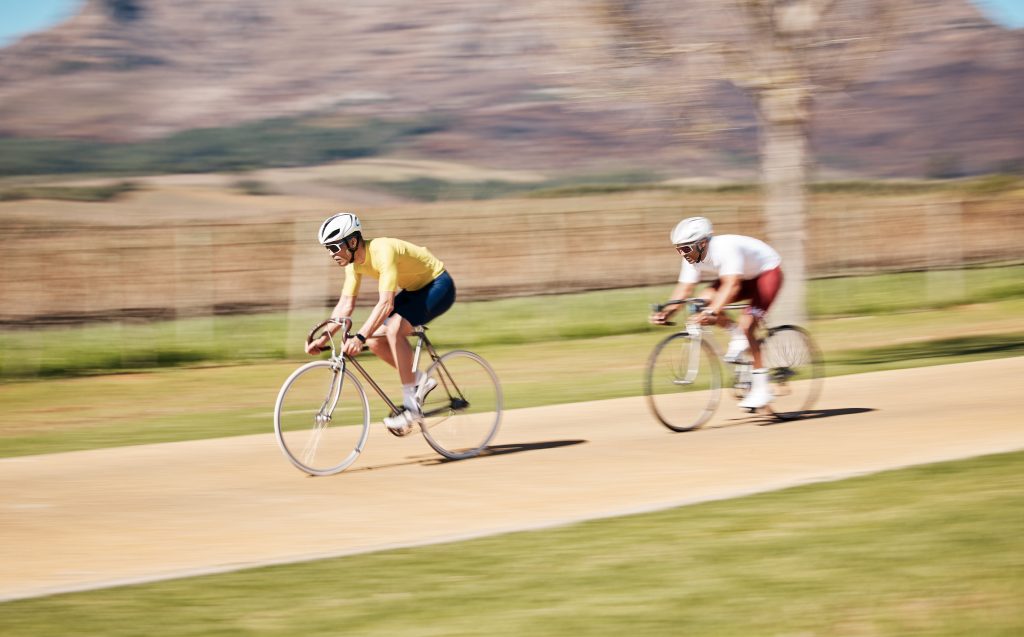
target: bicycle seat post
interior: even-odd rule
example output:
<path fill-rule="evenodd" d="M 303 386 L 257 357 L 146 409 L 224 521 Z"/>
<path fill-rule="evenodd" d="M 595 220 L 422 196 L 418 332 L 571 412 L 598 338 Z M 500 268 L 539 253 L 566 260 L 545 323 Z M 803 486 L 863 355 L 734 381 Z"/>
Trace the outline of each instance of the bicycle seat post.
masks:
<path fill-rule="evenodd" d="M 414 373 L 418 371 L 419 367 L 419 362 L 425 338 L 425 326 L 414 326 L 413 334 L 417 336 L 417 341 L 412 363 L 412 367 L 411 371 Z"/>

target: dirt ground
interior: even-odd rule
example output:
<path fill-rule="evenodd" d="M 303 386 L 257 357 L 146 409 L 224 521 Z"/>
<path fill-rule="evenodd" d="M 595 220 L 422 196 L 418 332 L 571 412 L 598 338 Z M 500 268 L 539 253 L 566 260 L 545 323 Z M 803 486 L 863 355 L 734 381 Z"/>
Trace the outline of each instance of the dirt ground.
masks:
<path fill-rule="evenodd" d="M 702 431 L 673 435 L 649 416 L 642 397 L 508 411 L 491 455 L 460 462 L 443 462 L 418 435 L 397 440 L 376 426 L 362 458 L 346 472 L 329 478 L 310 478 L 297 471 L 280 454 L 272 434 L 5 459 L 0 462 L 0 601 L 299 561 L 566 524 L 580 520 L 633 513 L 847 477 L 892 468 L 1024 448 L 1024 423 L 1007 393 L 1013 379 L 1024 377 L 1024 357 L 827 379 L 817 414 L 802 421 L 777 424 L 741 413 L 732 402 L 723 403 L 715 419 Z"/>

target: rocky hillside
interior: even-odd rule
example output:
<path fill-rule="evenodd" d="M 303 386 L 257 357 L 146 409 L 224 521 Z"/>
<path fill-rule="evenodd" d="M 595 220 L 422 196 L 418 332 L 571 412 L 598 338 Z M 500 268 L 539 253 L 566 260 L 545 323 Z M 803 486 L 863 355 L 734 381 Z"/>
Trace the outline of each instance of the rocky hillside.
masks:
<path fill-rule="evenodd" d="M 0 136 L 67 137 L 124 141 L 156 138 L 185 129 L 220 126 L 289 115 L 319 114 L 328 120 L 444 114 L 451 123 L 446 129 L 420 138 L 405 153 L 513 167 L 582 168 L 654 167 L 677 175 L 749 175 L 756 155 L 756 123 L 750 101 L 738 90 L 725 87 L 715 97 L 731 127 L 699 148 L 682 145 L 668 124 L 641 104 L 620 104 L 582 110 L 571 94 L 574 77 L 558 72 L 563 68 L 551 25 L 561 18 L 558 1 L 350 0 L 218 0 L 87 0 L 78 14 L 48 32 L 32 35 L 0 50 Z M 1024 31 L 1003 30 L 984 19 L 966 0 L 917 0 L 918 19 L 896 48 L 856 90 L 819 99 L 813 141 L 820 167 L 834 174 L 919 176 L 929 171 L 976 172 L 1008 166 L 1024 157 Z"/>

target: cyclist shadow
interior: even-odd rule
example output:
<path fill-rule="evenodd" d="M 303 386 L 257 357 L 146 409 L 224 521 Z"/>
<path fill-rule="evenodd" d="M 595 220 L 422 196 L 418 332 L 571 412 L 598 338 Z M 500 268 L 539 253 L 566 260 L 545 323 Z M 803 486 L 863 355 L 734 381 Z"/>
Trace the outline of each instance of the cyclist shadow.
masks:
<path fill-rule="evenodd" d="M 771 426 L 782 425 L 816 419 L 853 415 L 877 411 L 875 408 L 837 408 L 835 409 L 813 409 L 802 412 L 794 412 L 792 416 L 787 418 L 778 418 L 773 415 L 764 413 L 748 414 L 742 414 L 715 425 L 708 426 L 707 429 L 712 429 L 754 424 L 761 426 Z"/>
<path fill-rule="evenodd" d="M 442 457 L 435 454 L 412 456 L 408 461 L 354 468 L 346 471 L 345 473 L 351 473 L 414 465 L 429 466 L 445 464 L 456 462 L 464 462 L 478 459 L 523 452 L 557 448 L 586 443 L 588 440 L 576 439 L 558 440 L 529 443 L 499 444 L 490 446 L 477 456 L 460 460 L 454 460 Z"/>

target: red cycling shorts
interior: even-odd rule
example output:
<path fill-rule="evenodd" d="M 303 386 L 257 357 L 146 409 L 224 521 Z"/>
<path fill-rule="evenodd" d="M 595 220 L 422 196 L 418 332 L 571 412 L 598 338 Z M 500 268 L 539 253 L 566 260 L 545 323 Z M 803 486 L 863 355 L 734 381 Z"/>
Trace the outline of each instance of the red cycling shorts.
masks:
<path fill-rule="evenodd" d="M 762 318 L 774 301 L 783 283 L 783 274 L 781 268 L 777 268 L 762 273 L 753 279 L 741 281 L 740 288 L 735 301 L 750 299 L 750 305 L 745 312 Z M 717 290 L 722 280 L 718 279 L 711 283 L 709 287 Z"/>

